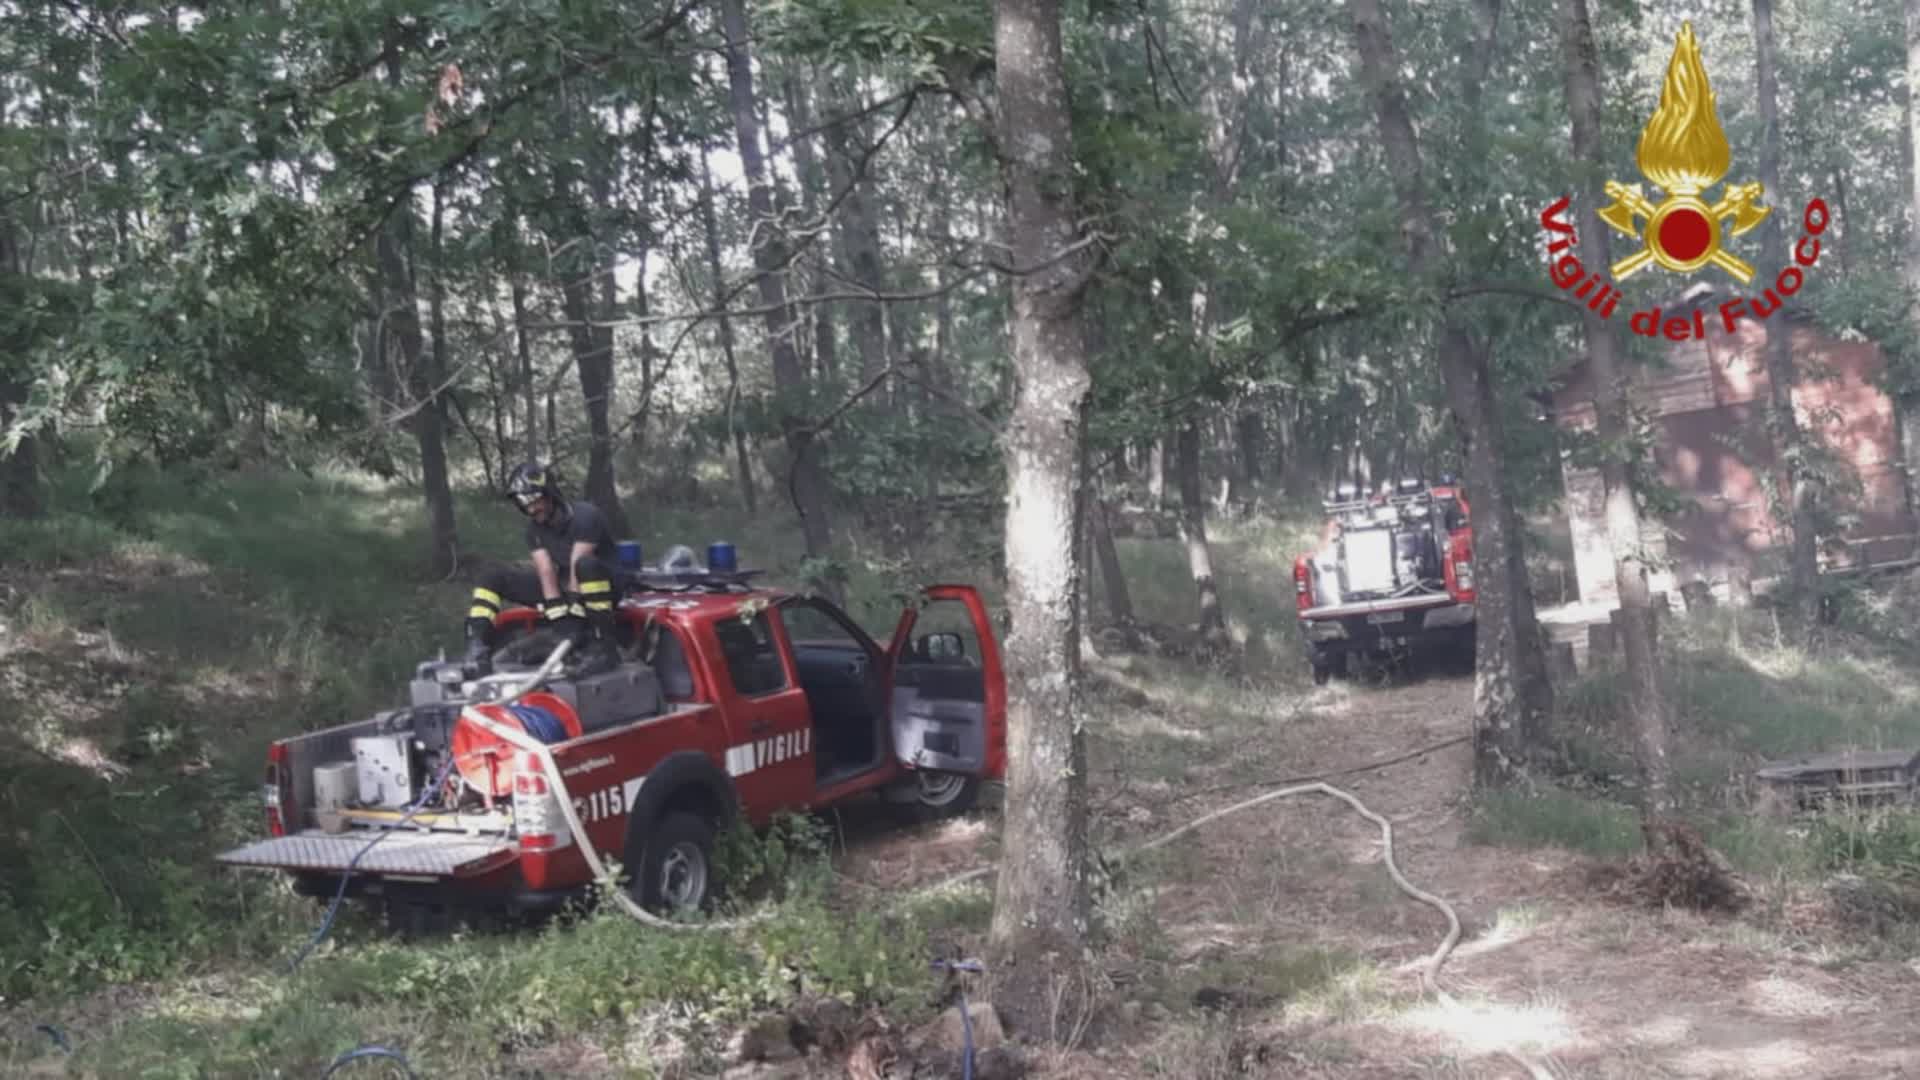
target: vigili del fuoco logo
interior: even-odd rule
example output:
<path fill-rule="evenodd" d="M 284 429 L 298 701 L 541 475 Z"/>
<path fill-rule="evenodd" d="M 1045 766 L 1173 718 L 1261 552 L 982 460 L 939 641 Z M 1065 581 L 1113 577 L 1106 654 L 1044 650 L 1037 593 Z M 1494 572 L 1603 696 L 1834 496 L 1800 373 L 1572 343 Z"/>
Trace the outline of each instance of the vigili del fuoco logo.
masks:
<path fill-rule="evenodd" d="M 1552 280 L 1604 319 L 1612 316 L 1621 293 L 1616 284 L 1653 264 L 1680 275 L 1715 266 L 1744 285 L 1752 284 L 1756 269 L 1726 247 L 1726 240 L 1744 235 L 1767 218 L 1773 208 L 1757 204 L 1763 193 L 1761 182 L 1729 183 L 1711 204 L 1702 196 L 1728 173 L 1732 157 L 1690 21 L 1679 30 L 1656 109 L 1642 133 L 1635 160 L 1642 175 L 1666 193 L 1657 203 L 1642 194 L 1639 186 L 1607 180 L 1604 192 L 1615 201 L 1599 212 L 1600 219 L 1617 232 L 1641 242 L 1640 249 L 1610 265 L 1611 281 L 1598 270 L 1590 272 L 1570 249 L 1579 242 L 1573 226 L 1563 219 L 1571 199 L 1564 195 L 1540 214 L 1541 225 L 1557 237 L 1547 245 Z M 1718 306 L 1725 331 L 1732 333 L 1740 317 L 1763 319 L 1773 315 L 1803 284 L 1802 268 L 1815 265 L 1829 217 L 1825 201 L 1815 197 L 1804 207 L 1801 236 L 1792 249 L 1793 261 L 1779 270 L 1771 286 L 1756 297 L 1733 297 Z M 1634 312 L 1628 322 L 1635 333 L 1681 341 L 1705 336 L 1704 319 L 1696 308 L 1691 319 L 1674 317 L 1661 324 L 1659 307 Z"/>

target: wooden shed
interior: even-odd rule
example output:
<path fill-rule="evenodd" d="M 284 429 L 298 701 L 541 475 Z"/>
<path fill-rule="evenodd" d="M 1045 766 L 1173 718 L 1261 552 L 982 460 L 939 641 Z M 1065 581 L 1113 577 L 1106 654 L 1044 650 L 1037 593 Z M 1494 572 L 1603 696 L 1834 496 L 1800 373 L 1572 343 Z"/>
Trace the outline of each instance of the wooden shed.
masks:
<path fill-rule="evenodd" d="M 1646 538 L 1653 553 L 1669 564 L 1653 587 L 1677 595 L 1682 586 L 1704 582 L 1720 598 L 1737 602 L 1783 573 L 1790 536 L 1772 512 L 1766 479 L 1778 466 L 1778 453 L 1764 426 L 1770 391 L 1763 352 L 1769 331 L 1790 333 L 1798 377 L 1793 396 L 1800 423 L 1851 467 L 1862 492 L 1848 507 L 1859 519 L 1838 536 L 1821 538 L 1823 570 L 1900 565 L 1920 555 L 1900 425 L 1893 403 L 1876 385 L 1885 361 L 1877 344 L 1831 337 L 1791 308 L 1763 321 L 1740 317 L 1728 332 L 1719 307 L 1734 296 L 1701 284 L 1660 310 L 1661 330 L 1678 318 L 1687 340 L 1660 339 L 1666 367 L 1634 366 L 1632 397 L 1657 425 L 1655 455 L 1664 481 L 1690 503 Z M 1565 501 L 1581 602 L 1610 606 L 1617 600 L 1602 511 L 1602 488 L 1597 470 L 1576 468 L 1563 458 Z M 1584 357 L 1561 373 L 1550 399 L 1555 422 L 1565 430 L 1590 428 L 1594 421 L 1591 382 Z M 1613 318 L 1627 334 L 1629 311 L 1622 307 Z"/>

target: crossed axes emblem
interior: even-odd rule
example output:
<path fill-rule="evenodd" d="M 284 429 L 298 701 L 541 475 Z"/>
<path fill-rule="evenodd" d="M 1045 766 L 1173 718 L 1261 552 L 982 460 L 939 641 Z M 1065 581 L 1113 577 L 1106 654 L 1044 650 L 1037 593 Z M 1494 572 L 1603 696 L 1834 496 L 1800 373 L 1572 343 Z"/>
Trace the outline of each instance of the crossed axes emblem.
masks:
<path fill-rule="evenodd" d="M 1752 281 L 1755 271 L 1751 265 L 1721 248 L 1723 220 L 1733 217 L 1728 235 L 1739 237 L 1758 225 L 1771 213 L 1772 208 L 1753 205 L 1764 191 L 1761 182 L 1728 185 L 1721 200 L 1709 205 L 1692 192 L 1674 192 L 1655 205 L 1642 195 L 1639 185 L 1628 185 L 1608 180 L 1603 190 L 1616 201 L 1599 212 L 1600 219 L 1622 234 L 1641 240 L 1637 219 L 1647 218 L 1643 249 L 1614 263 L 1610 268 L 1615 281 L 1623 280 L 1654 262 L 1676 272 L 1689 272 L 1712 262 L 1745 285 Z M 1686 247 L 1699 249 L 1684 255 L 1667 249 L 1675 239 Z M 1662 234 L 1669 222 L 1679 226 L 1674 238 Z"/>

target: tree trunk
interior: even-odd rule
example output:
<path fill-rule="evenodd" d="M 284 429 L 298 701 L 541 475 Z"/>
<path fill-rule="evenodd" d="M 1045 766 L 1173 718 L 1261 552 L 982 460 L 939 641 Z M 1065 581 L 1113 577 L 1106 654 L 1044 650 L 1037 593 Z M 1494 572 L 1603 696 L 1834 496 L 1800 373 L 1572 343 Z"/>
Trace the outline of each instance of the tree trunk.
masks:
<path fill-rule="evenodd" d="M 38 483 L 35 438 L 29 435 L 21 439 L 11 454 L 4 455 L 4 471 L 0 473 L 0 513 L 19 518 L 37 517 L 43 512 Z M 29 382 L 25 369 L 24 342 L 13 342 L 0 356 L 0 454 L 4 454 L 7 432 L 28 400 Z M 14 223 L 0 205 L 0 296 L 23 294 L 26 283 Z"/>
<path fill-rule="evenodd" d="M 880 237 L 872 203 L 875 196 L 870 179 L 856 177 L 856 160 L 863 147 L 862 126 L 858 120 L 833 125 L 824 133 L 831 181 L 836 193 L 845 192 L 845 198 L 836 217 L 833 236 L 840 273 L 857 289 L 879 291 L 884 288 L 880 259 Z M 887 366 L 887 350 L 884 305 L 877 301 L 855 301 L 846 306 L 851 313 L 848 332 L 860 356 L 862 380 L 871 380 Z M 829 91 L 830 112 L 843 115 L 853 112 L 857 104 L 854 95 L 836 95 Z M 853 85 L 851 70 L 826 81 L 828 88 Z"/>
<path fill-rule="evenodd" d="M 1829 239 L 1828 247 L 1834 257 L 1837 276 L 1844 280 L 1849 276 L 1845 251 L 1849 244 L 1844 242 L 1850 235 L 1849 228 L 1851 218 L 1848 208 L 1846 174 L 1843 168 L 1837 166 L 1832 169 L 1833 195 L 1833 226 L 1827 235 Z"/>
<path fill-rule="evenodd" d="M 436 181 L 432 188 L 429 252 L 431 271 L 428 302 L 431 337 L 431 376 L 436 386 L 446 380 L 450 347 L 445 315 L 444 244 L 444 221 L 446 205 L 446 186 L 444 181 Z M 457 413 L 474 442 L 476 451 L 481 458 L 483 473 L 490 485 L 494 480 L 485 439 L 473 427 L 456 393 L 449 387 L 439 398 L 443 431 L 447 423 L 448 405 Z M 264 416 L 261 423 L 262 454 L 264 450 Z"/>
<path fill-rule="evenodd" d="M 399 342 L 407 376 L 411 427 L 421 454 L 423 492 L 429 518 L 429 566 L 434 576 L 449 577 L 458 563 L 458 542 L 445 447 L 445 422 L 438 388 L 442 377 L 427 355 L 419 318 L 416 282 L 408 264 L 411 245 L 411 202 L 404 200 L 391 213 L 376 237 L 377 256 L 385 282 L 383 292 L 388 302 L 387 324 Z"/>
<path fill-rule="evenodd" d="M 618 520 L 619 506 L 617 496 L 609 497 L 611 487 L 609 401 L 612 362 L 610 329 L 594 326 L 597 309 L 593 289 L 599 270 L 590 256 L 560 261 L 559 282 L 576 371 L 589 424 L 590 444 L 587 476 L 582 488 L 583 495 L 607 514 L 618 535 L 626 536 L 629 530 Z M 571 242 L 577 252 L 583 245 L 591 251 L 591 237 L 578 232 L 573 237 L 555 238 L 562 244 Z"/>
<path fill-rule="evenodd" d="M 727 374 L 726 425 L 736 456 L 736 475 L 744 507 L 749 514 L 757 512 L 754 481 L 745 434 L 737 419 L 741 393 L 739 371 L 735 350 L 731 319 L 725 310 L 725 282 L 723 277 L 709 161 L 704 151 L 701 156 L 701 194 L 700 207 L 708 268 L 712 281 L 718 333 Z"/>
<path fill-rule="evenodd" d="M 1819 615 L 1817 540 L 1812 501 L 1813 487 L 1807 475 L 1805 441 L 1794 410 L 1792 391 L 1797 379 L 1791 345 L 1791 324 L 1783 315 L 1766 322 L 1765 362 L 1770 386 L 1770 405 L 1786 488 L 1791 536 L 1789 575 L 1793 609 L 1803 633 L 1812 633 Z M 1762 126 L 1760 177 L 1764 189 L 1777 202 L 1783 195 L 1780 177 L 1781 142 L 1772 0 L 1752 0 L 1751 9 L 1755 46 L 1758 111 Z M 1765 267 L 1787 266 L 1789 215 L 1779 206 L 1763 224 L 1762 262 Z M 1764 294 L 1777 301 L 1772 288 Z"/>
<path fill-rule="evenodd" d="M 32 435 L 21 438 L 11 454 L 4 458 L 4 473 L 0 473 L 0 513 L 15 518 L 31 518 L 39 516 L 44 509 L 39 490 L 36 439 Z M 28 385 L 24 378 L 12 375 L 0 376 L 0 444 L 4 443 L 7 430 L 18 417 L 18 411 L 28 400 Z"/>
<path fill-rule="evenodd" d="M 611 411 L 615 391 L 614 332 L 611 323 L 618 310 L 617 282 L 613 263 L 613 247 L 594 220 L 593 209 L 614 210 L 610 166 L 600 146 L 590 142 L 583 152 L 588 156 L 586 192 L 576 186 L 577 170 L 569 160 L 554 167 L 556 189 L 568 204 L 563 218 L 571 235 L 555 238 L 562 246 L 571 245 L 572 256 L 559 261 L 562 294 L 589 431 L 588 467 L 582 490 L 586 499 L 602 510 L 616 536 L 627 537 L 632 530 L 617 491 L 613 465 Z M 562 99 L 558 125 L 563 138 L 571 136 L 577 127 L 572 117 L 573 101 Z"/>
<path fill-rule="evenodd" d="M 1235 476 L 1239 490 L 1234 499 L 1243 511 L 1251 511 L 1257 503 L 1259 487 L 1263 479 L 1263 459 L 1266 452 L 1266 427 L 1259 404 L 1251 402 L 1241 406 L 1235 425 L 1236 457 L 1240 466 Z"/>
<path fill-rule="evenodd" d="M 498 300 L 497 280 L 488 280 L 485 306 L 493 321 L 495 334 L 486 347 L 486 363 L 487 393 L 493 452 L 501 463 L 503 474 L 510 472 L 512 466 L 508 432 L 509 413 L 502 400 L 506 392 L 503 386 L 498 345 L 508 340 L 507 322 Z"/>
<path fill-rule="evenodd" d="M 520 381 L 523 397 L 524 418 L 522 432 L 523 458 L 530 459 L 543 456 L 540 437 L 541 427 L 537 395 L 537 375 L 531 353 L 530 336 L 527 327 L 527 291 L 523 274 L 516 266 L 512 274 L 512 298 Z M 550 444 L 546 449 L 546 454 L 552 453 Z"/>
<path fill-rule="evenodd" d="M 1004 448 L 1009 493 L 1004 536 L 1010 632 L 1006 641 L 1010 773 L 1004 813 L 1004 840 L 989 942 L 996 1005 L 1016 1036 L 1058 1042 L 1070 1033 L 1060 1027 L 1089 1003 L 1082 965 L 1092 914 L 1088 877 L 1085 716 L 1080 657 L 1080 492 L 1084 482 L 1081 443 L 1090 387 L 1083 305 L 1093 257 L 1085 249 L 1064 258 L 1060 253 L 1080 241 L 1072 181 L 1074 156 L 1061 39 L 1061 0 L 995 0 L 1000 167 L 1008 199 L 1012 262 L 1030 270 L 1014 277 L 1011 331 L 1016 390 Z"/>
<path fill-rule="evenodd" d="M 1111 507 L 1106 499 L 1097 497 L 1091 508 L 1090 528 L 1092 533 L 1094 554 L 1097 562 L 1109 617 L 1130 648 L 1137 646 L 1135 631 L 1137 620 L 1110 523 Z"/>
<path fill-rule="evenodd" d="M 1165 495 L 1165 464 L 1166 454 L 1164 438 L 1156 438 L 1148 448 L 1147 474 L 1148 500 L 1150 510 L 1157 511 L 1163 507 Z"/>
<path fill-rule="evenodd" d="M 1905 121 L 1901 128 L 1904 156 L 1905 195 L 1911 222 L 1920 223 L 1920 0 L 1904 0 L 1904 18 L 1906 52 L 1905 75 Z M 1920 514 L 1920 474 L 1915 467 L 1920 464 L 1920 396 L 1910 388 L 1899 398 L 1904 460 L 1907 464 L 1908 506 Z M 1910 301 L 1909 317 L 1916 332 L 1920 332 L 1920 227 L 1909 227 L 1906 231 L 1904 278 Z"/>
<path fill-rule="evenodd" d="M 1646 779 L 1647 810 L 1651 813 L 1664 813 L 1668 771 L 1666 749 L 1669 712 L 1651 639 L 1649 568 L 1641 557 L 1644 539 L 1625 453 L 1609 451 L 1601 466 L 1608 542 L 1613 555 L 1620 609 L 1629 614 L 1621 620 L 1622 648 L 1628 675 L 1629 710 L 1637 728 L 1640 764 Z M 1574 159 L 1590 169 L 1595 179 L 1582 195 L 1578 226 L 1582 261 L 1601 268 L 1610 265 L 1610 237 L 1599 215 L 1605 154 L 1602 141 L 1599 71 L 1586 0 L 1562 0 L 1562 39 Z M 1595 404 L 1597 435 L 1609 447 L 1625 447 L 1630 430 L 1629 395 L 1619 342 L 1611 322 L 1583 308 L 1584 329 Z"/>
<path fill-rule="evenodd" d="M 826 559 L 832 546 L 827 515 L 829 494 L 821 450 L 799 404 L 806 392 L 806 380 L 792 336 L 793 329 L 784 316 L 787 306 L 783 270 L 786 259 L 784 237 L 775 223 L 772 195 L 762 148 L 752 78 L 744 0 L 721 0 L 729 75 L 730 105 L 735 123 L 737 145 L 749 193 L 749 207 L 761 237 L 753 246 L 757 280 L 776 391 L 778 420 L 791 457 L 793 501 L 801 518 L 807 556 L 812 560 Z M 844 586 L 838 574 L 815 574 L 812 585 L 838 602 L 844 597 Z"/>
<path fill-rule="evenodd" d="M 1477 628 L 1475 710 L 1476 778 L 1485 785 L 1517 780 L 1524 772 L 1550 708 L 1543 653 L 1533 626 L 1517 624 L 1513 601 L 1526 587 L 1513 588 L 1510 546 L 1520 544 L 1519 532 L 1508 527 L 1515 517 L 1499 471 L 1500 424 L 1485 360 L 1455 316 L 1446 316 L 1438 356 L 1454 424 L 1468 450 L 1469 484 L 1475 503 L 1474 561 L 1490 580 L 1476 580 Z M 1416 282 L 1434 282 L 1441 276 L 1445 254 L 1425 195 L 1419 148 L 1398 77 L 1399 64 L 1378 0 L 1349 0 L 1363 80 L 1373 104 L 1399 210 L 1410 272 Z M 1539 655 L 1537 677 L 1530 657 Z"/>
<path fill-rule="evenodd" d="M 792 149 L 799 186 L 803 219 L 810 223 L 816 221 L 820 197 L 828 182 L 819 164 L 812 136 L 792 140 Z M 810 372 L 817 377 L 831 379 L 836 371 L 836 345 L 833 321 L 834 304 L 816 303 L 809 306 L 806 318 L 811 319 L 814 363 Z M 800 80 L 790 73 L 783 85 L 791 131 L 808 131 L 814 127 L 809 88 Z M 839 228 L 838 223 L 827 226 L 831 229 Z"/>
<path fill-rule="evenodd" d="M 1176 476 L 1180 500 L 1180 529 L 1199 603 L 1198 627 L 1202 644 L 1208 649 L 1223 648 L 1227 639 L 1225 619 L 1214 574 L 1206 531 L 1207 502 L 1202 484 L 1199 424 L 1191 421 L 1181 427 L 1176 438 L 1177 455 Z"/>

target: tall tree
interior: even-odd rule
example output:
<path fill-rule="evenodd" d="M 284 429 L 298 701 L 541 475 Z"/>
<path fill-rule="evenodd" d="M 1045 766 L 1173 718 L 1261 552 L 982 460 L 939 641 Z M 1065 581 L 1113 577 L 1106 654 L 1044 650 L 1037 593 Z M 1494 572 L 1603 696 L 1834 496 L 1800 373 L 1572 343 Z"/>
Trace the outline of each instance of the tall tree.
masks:
<path fill-rule="evenodd" d="M 1813 485 L 1808 474 L 1808 447 L 1794 409 L 1792 392 L 1797 379 L 1791 344 L 1792 324 L 1783 317 L 1766 322 L 1765 362 L 1770 388 L 1770 415 L 1775 441 L 1783 459 L 1791 542 L 1789 574 L 1793 605 L 1801 633 L 1810 633 L 1819 618 L 1817 527 L 1813 511 Z M 1762 260 L 1764 268 L 1787 266 L 1787 239 L 1792 215 L 1785 212 L 1780 167 L 1782 141 L 1772 0 L 1751 0 L 1757 91 L 1756 104 L 1762 127 L 1760 162 L 1760 182 L 1776 207 L 1763 224 Z"/>
<path fill-rule="evenodd" d="M 627 536 L 632 532 L 615 484 L 610 417 L 615 389 L 615 342 L 612 322 L 618 306 L 613 243 L 603 222 L 613 211 L 611 150 L 600 137 L 590 110 L 581 106 L 578 89 L 563 92 L 557 127 L 563 143 L 553 157 L 554 186 L 562 203 L 554 245 L 562 254 L 555 263 L 589 430 L 588 466 L 582 490 L 586 498 L 602 509 L 616 535 Z M 574 155 L 586 157 L 584 179 Z"/>
<path fill-rule="evenodd" d="M 406 375 L 409 421 L 420 452 L 423 494 L 429 515 L 429 569 L 442 578 L 454 572 L 460 557 L 446 446 L 446 375 L 436 363 L 438 353 L 426 350 L 420 319 L 414 236 L 413 202 L 409 183 L 408 196 L 391 207 L 375 238 L 377 266 L 386 307 L 378 314 L 383 365 L 392 363 L 385 342 L 397 339 Z M 398 86 L 402 80 L 398 29 L 389 28 L 387 74 L 390 85 Z"/>
<path fill-rule="evenodd" d="M 1663 811 L 1668 775 L 1666 748 L 1669 711 L 1660 679 L 1656 632 L 1640 517 L 1629 468 L 1631 450 L 1629 394 L 1619 341 L 1612 324 L 1589 309 L 1581 309 L 1600 449 L 1606 526 L 1621 614 L 1617 620 L 1629 683 L 1629 712 L 1634 718 L 1640 764 L 1646 780 L 1647 809 Z M 1598 61 L 1586 0 L 1562 0 L 1561 32 L 1573 155 L 1585 170 L 1577 229 L 1583 255 L 1595 266 L 1610 266 L 1607 226 L 1600 220 L 1606 160 L 1603 138 Z"/>
<path fill-rule="evenodd" d="M 726 288 L 721 260 L 714 191 L 709 156 L 704 149 L 700 153 L 700 192 L 699 207 L 707 267 L 712 280 L 718 337 L 728 379 L 725 408 L 725 425 L 735 454 L 736 476 L 745 510 L 750 514 L 757 513 L 755 486 L 744 426 L 738 414 L 741 400 L 740 371 L 735 351 L 732 319 L 724 309 Z"/>
<path fill-rule="evenodd" d="M 814 560 L 827 558 L 831 547 L 827 478 L 821 459 L 822 449 L 804 413 L 807 382 L 793 338 L 795 327 L 789 316 L 784 275 L 787 261 L 787 244 L 775 218 L 773 192 L 762 144 L 758 105 L 755 94 L 744 0 L 722 0 L 721 9 L 729 83 L 729 100 L 743 172 L 747 184 L 749 209 L 755 222 L 753 252 L 777 399 L 778 422 L 792 460 L 794 498 L 801 516 L 807 555 Z M 844 593 L 838 577 L 820 574 L 814 581 L 815 587 L 837 599 Z"/>
<path fill-rule="evenodd" d="M 23 361 L 28 330 L 24 314 L 29 308 L 24 301 L 31 283 L 20 258 L 14 225 L 4 209 L 0 209 L 0 302 L 9 314 L 0 318 L 0 326 L 5 328 L 4 337 L 0 337 L 0 418 L 0 513 L 18 517 L 36 517 L 42 510 L 38 487 L 35 437 L 28 435 L 20 439 L 10 454 L 6 452 L 7 433 L 27 399 L 28 385 Z"/>
<path fill-rule="evenodd" d="M 1190 576 L 1198 593 L 1199 609 L 1198 625 L 1201 644 L 1209 650 L 1221 649 L 1228 641 L 1227 627 L 1206 530 L 1207 502 L 1202 484 L 1200 420 L 1191 418 L 1176 433 L 1176 477 L 1180 503 L 1180 534 L 1188 560 Z"/>
<path fill-rule="evenodd" d="M 994 30 L 998 115 L 994 140 L 1008 207 L 1008 237 L 1015 273 L 1010 327 L 1016 386 L 1004 451 L 1008 490 L 1004 543 L 1011 631 L 1006 639 L 1010 770 L 1001 861 L 989 941 L 998 1005 L 1013 1030 L 1049 1039 L 1063 993 L 1069 1002 L 1085 988 L 1074 984 L 1090 930 L 1084 704 L 1080 662 L 1081 493 L 1085 482 L 1081 440 L 1091 382 L 1083 305 L 1094 266 L 1076 212 L 1073 141 L 1062 45 L 1061 0 L 996 0 Z"/>
<path fill-rule="evenodd" d="M 1909 209 L 1906 239 L 1904 277 L 1908 299 L 1908 314 L 1912 333 L 1920 336 L 1920 0 L 1904 0 L 1905 71 L 1905 122 L 1903 126 L 1905 150 L 1906 195 Z M 1914 462 L 1920 440 L 1920 425 L 1908 418 L 1904 435 L 1908 442 L 1907 462 Z M 1916 411 L 1909 402 L 1905 415 L 1911 418 Z M 1910 494 L 1910 500 L 1920 504 L 1920 496 Z"/>
<path fill-rule="evenodd" d="M 1481 572 L 1476 578 L 1477 646 L 1475 699 L 1476 777 L 1485 784 L 1507 783 L 1524 773 L 1545 722 L 1548 690 L 1532 654 L 1540 650 L 1536 627 L 1517 617 L 1526 587 L 1524 576 L 1515 581 L 1517 560 L 1509 546 L 1521 543 L 1516 512 L 1504 483 L 1500 459 L 1501 419 L 1494 398 L 1485 350 L 1457 315 L 1449 311 L 1440 318 L 1437 351 L 1451 415 L 1467 451 L 1469 485 L 1478 507 L 1473 524 L 1474 561 Z M 1444 292 L 1446 276 L 1444 241 L 1428 203 L 1419 147 L 1399 75 L 1401 68 L 1379 0 L 1350 0 L 1348 9 L 1361 62 L 1362 79 L 1372 103 L 1392 182 L 1410 274 L 1421 292 Z"/>

